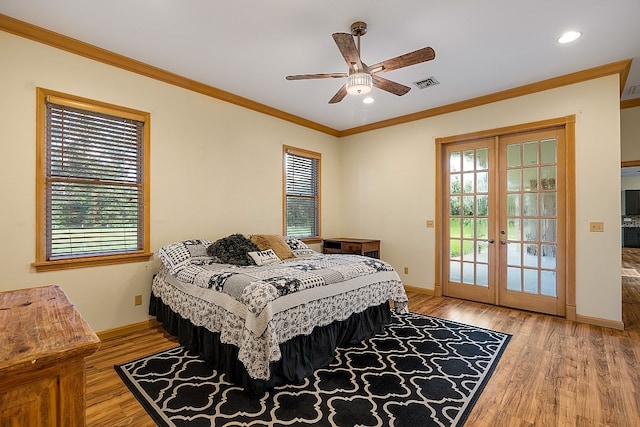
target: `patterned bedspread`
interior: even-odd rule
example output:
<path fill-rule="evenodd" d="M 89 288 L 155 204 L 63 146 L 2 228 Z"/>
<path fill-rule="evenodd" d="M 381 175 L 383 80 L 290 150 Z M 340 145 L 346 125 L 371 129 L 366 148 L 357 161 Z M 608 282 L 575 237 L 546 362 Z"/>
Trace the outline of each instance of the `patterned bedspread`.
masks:
<path fill-rule="evenodd" d="M 385 261 L 354 255 L 331 255 L 315 254 L 264 266 L 241 267 L 226 264 L 192 265 L 173 276 L 163 267 L 154 279 L 152 290 L 154 294 L 173 310 L 196 325 L 220 333 L 221 341 L 239 347 L 239 358 L 253 379 L 269 379 L 269 363 L 281 359 L 279 344 L 299 335 L 308 335 L 314 328 L 347 318 L 352 314 L 392 299 L 396 312 L 407 312 L 407 298 L 397 272 Z"/>

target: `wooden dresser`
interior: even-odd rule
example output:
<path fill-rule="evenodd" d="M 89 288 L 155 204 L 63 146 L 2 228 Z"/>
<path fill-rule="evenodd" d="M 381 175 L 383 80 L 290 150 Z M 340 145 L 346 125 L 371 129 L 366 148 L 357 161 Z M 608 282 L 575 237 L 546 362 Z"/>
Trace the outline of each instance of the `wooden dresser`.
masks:
<path fill-rule="evenodd" d="M 373 258 L 380 259 L 380 240 L 349 238 L 332 238 L 332 239 L 323 239 L 323 253 L 328 254 L 355 254 L 372 257 Z"/>
<path fill-rule="evenodd" d="M 100 340 L 81 316 L 58 285 L 51 285 L 42 287 L 18 290 L 0 293 L 0 426 L 80 427 L 85 425 L 85 357 L 95 352 L 100 344 Z"/>

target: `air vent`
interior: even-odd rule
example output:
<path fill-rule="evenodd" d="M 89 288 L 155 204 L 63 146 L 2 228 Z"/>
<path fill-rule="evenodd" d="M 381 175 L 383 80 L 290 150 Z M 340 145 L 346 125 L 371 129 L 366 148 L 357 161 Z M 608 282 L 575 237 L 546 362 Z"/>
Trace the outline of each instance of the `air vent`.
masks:
<path fill-rule="evenodd" d="M 628 95 L 640 95 L 640 85 L 635 85 L 637 86 L 632 86 L 627 90 Z"/>
<path fill-rule="evenodd" d="M 424 89 L 428 87 L 434 86 L 439 84 L 439 80 L 438 82 L 433 76 L 426 79 L 420 81 L 414 82 L 414 85 L 420 89 Z"/>

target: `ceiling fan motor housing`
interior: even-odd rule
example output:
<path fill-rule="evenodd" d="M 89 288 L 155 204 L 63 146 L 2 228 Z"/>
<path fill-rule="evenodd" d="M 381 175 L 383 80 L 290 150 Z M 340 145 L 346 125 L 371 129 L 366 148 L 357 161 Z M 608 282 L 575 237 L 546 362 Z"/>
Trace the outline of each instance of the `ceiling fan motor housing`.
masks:
<path fill-rule="evenodd" d="M 349 95 L 361 95 L 369 93 L 371 91 L 373 84 L 372 76 L 366 66 L 362 64 L 363 69 L 359 69 L 358 64 L 353 64 L 355 69 L 351 70 L 351 69 L 346 81 L 346 90 Z M 357 49 L 358 57 L 360 54 L 360 37 L 367 33 L 367 23 L 358 20 L 351 25 L 351 32 L 352 36 L 357 37 Z"/>

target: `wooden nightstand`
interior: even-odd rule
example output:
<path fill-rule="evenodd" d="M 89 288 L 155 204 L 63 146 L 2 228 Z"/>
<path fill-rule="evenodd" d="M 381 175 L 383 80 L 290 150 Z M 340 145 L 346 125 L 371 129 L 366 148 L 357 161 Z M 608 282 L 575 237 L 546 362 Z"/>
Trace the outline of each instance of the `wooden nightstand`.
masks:
<path fill-rule="evenodd" d="M 380 240 L 351 238 L 332 238 L 332 239 L 323 239 L 323 253 L 328 254 L 355 254 L 372 257 L 373 258 L 380 259 Z"/>

